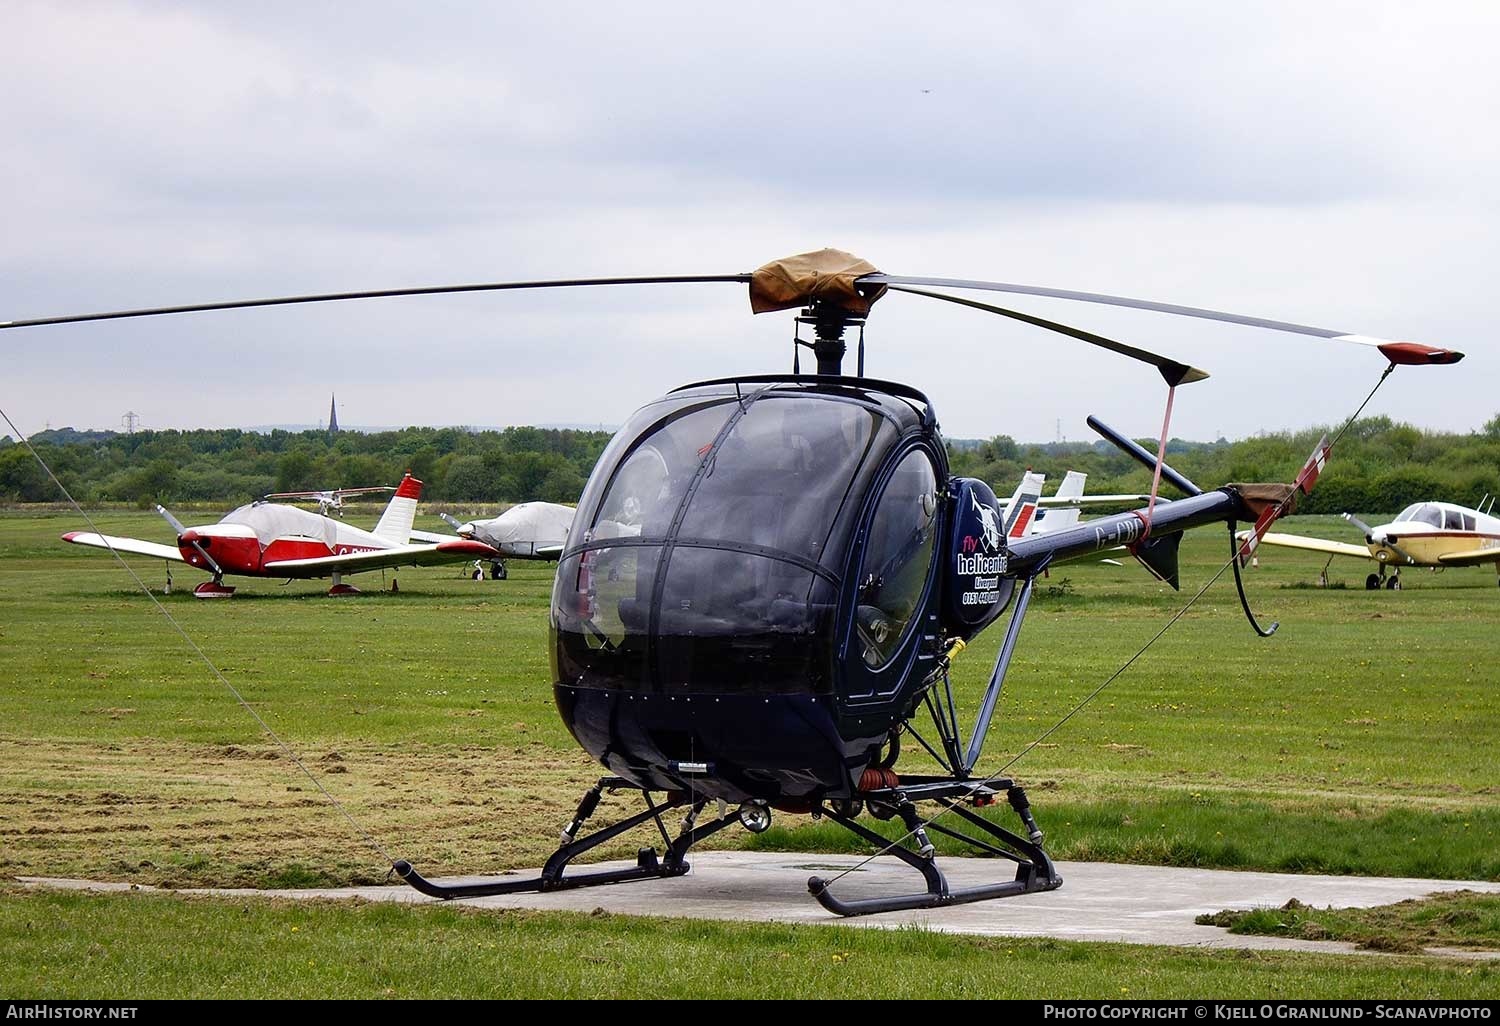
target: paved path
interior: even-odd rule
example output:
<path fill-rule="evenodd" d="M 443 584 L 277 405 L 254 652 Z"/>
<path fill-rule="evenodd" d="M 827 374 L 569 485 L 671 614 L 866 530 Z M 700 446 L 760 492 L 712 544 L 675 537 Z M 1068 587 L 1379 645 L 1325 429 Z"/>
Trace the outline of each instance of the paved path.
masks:
<path fill-rule="evenodd" d="M 730 920 L 845 924 L 879 929 L 914 923 L 942 932 L 1223 948 L 1294 949 L 1339 953 L 1354 952 L 1351 944 L 1233 935 L 1220 928 L 1194 925 L 1194 915 L 1228 908 L 1279 907 L 1294 897 L 1310 906 L 1378 906 L 1445 890 L 1467 889 L 1500 892 L 1500 883 L 1260 873 L 1075 862 L 1057 864 L 1065 883 L 1059 890 L 959 906 L 841 919 L 826 912 L 806 892 L 809 875 L 829 876 L 860 861 L 850 856 L 724 851 L 694 855 L 690 874 L 681 878 L 464 900 L 476 907 L 590 911 L 598 907 L 614 913 Z M 222 890 L 181 892 L 289 898 L 344 898 L 421 903 L 433 901 L 404 886 L 273 890 Z M 905 867 L 883 859 L 841 879 L 834 892 L 843 897 L 919 889 L 919 875 Z M 947 858 L 941 862 L 954 888 L 994 881 L 1006 867 L 994 860 Z M 23 882 L 36 886 L 128 891 L 132 885 L 24 877 Z"/>

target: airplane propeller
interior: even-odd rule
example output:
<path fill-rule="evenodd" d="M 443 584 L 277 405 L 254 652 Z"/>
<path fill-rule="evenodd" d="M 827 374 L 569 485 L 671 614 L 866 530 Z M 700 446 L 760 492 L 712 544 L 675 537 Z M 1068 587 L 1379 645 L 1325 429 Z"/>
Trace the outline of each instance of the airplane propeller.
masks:
<path fill-rule="evenodd" d="M 189 537 L 190 530 L 162 505 L 158 504 L 154 508 L 174 529 L 179 544 L 186 542 L 199 553 L 218 578 L 223 575 L 223 571 L 219 564 L 213 559 L 195 537 Z"/>
<path fill-rule="evenodd" d="M 439 517 L 459 534 L 464 535 L 464 528 L 470 525 L 466 523 L 462 523 L 447 513 L 438 513 Z M 472 527 L 469 532 L 472 533 Z"/>
<path fill-rule="evenodd" d="M 1348 512 L 1341 514 L 1343 518 L 1362 532 L 1368 544 L 1378 544 L 1393 551 L 1409 565 L 1414 565 L 1415 561 L 1412 556 L 1407 553 L 1389 539 L 1381 539 L 1378 543 L 1375 538 L 1373 528 L 1354 515 Z"/>

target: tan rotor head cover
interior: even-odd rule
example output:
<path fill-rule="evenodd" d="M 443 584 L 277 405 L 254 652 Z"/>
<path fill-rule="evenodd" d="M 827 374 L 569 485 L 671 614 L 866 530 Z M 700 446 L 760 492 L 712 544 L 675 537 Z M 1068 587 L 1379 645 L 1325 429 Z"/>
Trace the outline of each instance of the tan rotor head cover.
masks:
<path fill-rule="evenodd" d="M 841 250 L 826 248 L 821 250 L 780 259 L 767 263 L 752 273 L 750 287 L 751 310 L 756 314 L 806 306 L 814 300 L 833 305 L 851 315 L 863 317 L 868 314 L 871 306 L 885 291 L 885 286 L 868 287 L 864 294 L 856 287 L 855 280 L 864 275 L 879 273 L 876 267 L 864 260 Z"/>

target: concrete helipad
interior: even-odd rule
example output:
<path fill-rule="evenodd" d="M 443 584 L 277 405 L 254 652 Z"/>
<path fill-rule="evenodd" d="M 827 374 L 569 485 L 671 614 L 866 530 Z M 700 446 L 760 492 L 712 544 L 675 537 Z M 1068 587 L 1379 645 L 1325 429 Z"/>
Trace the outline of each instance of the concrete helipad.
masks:
<path fill-rule="evenodd" d="M 477 907 L 588 911 L 600 908 L 613 913 L 745 921 L 845 924 L 880 929 L 912 924 L 943 932 L 1221 948 L 1291 949 L 1348 953 L 1356 949 L 1344 943 L 1233 935 L 1220 928 L 1194 925 L 1195 915 L 1230 908 L 1279 907 L 1292 898 L 1316 907 L 1375 906 L 1459 888 L 1500 893 L 1500 883 L 1392 878 L 1278 874 L 1093 863 L 1058 863 L 1065 884 L 1058 890 L 973 904 L 845 919 L 829 914 L 809 896 L 806 885 L 809 875 L 831 876 L 860 864 L 856 857 L 759 852 L 705 852 L 692 857 L 692 871 L 685 877 L 565 890 L 468 899 L 460 903 Z M 833 892 L 845 898 L 920 889 L 919 874 L 887 859 L 857 868 L 837 883 Z M 178 892 L 295 899 L 336 898 L 426 903 L 434 901 L 401 884 L 394 886 L 285 890 L 223 890 Z M 944 859 L 942 864 L 953 888 L 1004 879 L 1007 865 L 993 860 Z M 128 891 L 132 885 L 25 877 L 22 882 L 35 886 Z"/>

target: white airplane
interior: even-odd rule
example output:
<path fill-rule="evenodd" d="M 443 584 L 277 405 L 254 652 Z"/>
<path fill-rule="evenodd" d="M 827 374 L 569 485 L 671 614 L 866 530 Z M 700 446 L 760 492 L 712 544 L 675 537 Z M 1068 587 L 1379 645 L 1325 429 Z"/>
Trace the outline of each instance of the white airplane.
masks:
<path fill-rule="evenodd" d="M 1150 496 L 1142 494 L 1085 494 L 1086 473 L 1069 470 L 1053 496 L 1039 498 L 1035 533 L 1042 534 L 1073 526 L 1079 522 L 1082 506 L 1095 504 L 1126 505 L 1148 501 Z M 1158 497 L 1158 505 L 1168 501 Z"/>
<path fill-rule="evenodd" d="M 454 529 L 459 538 L 473 540 L 489 546 L 498 554 L 488 557 L 491 564 L 490 572 L 493 579 L 505 579 L 507 572 L 502 558 L 553 560 L 559 558 L 565 545 L 575 511 L 573 507 L 549 502 L 525 502 L 512 507 L 495 518 L 462 522 L 447 514 L 438 515 Z M 452 536 L 414 530 L 410 532 L 411 540 L 436 543 L 453 542 Z M 483 577 L 483 560 L 476 560 L 473 577 L 477 580 Z"/>
<path fill-rule="evenodd" d="M 373 569 L 431 565 L 498 556 L 493 548 L 475 539 L 439 538 L 439 544 L 410 544 L 408 539 L 423 483 L 407 473 L 373 531 L 366 531 L 297 507 L 261 501 L 235 509 L 216 524 L 188 528 L 159 504 L 156 509 L 171 525 L 176 535 L 176 547 L 138 539 L 69 531 L 62 540 L 77 544 L 168 560 L 168 588 L 172 562 L 184 563 L 212 574 L 214 578 L 195 587 L 196 598 L 229 598 L 235 589 L 222 583 L 224 574 L 287 579 L 332 578 L 331 596 L 356 594 L 358 589 L 342 582 L 342 575 Z"/>
<path fill-rule="evenodd" d="M 319 514 L 327 516 L 331 509 L 342 518 L 344 505 L 342 500 L 347 496 L 396 491 L 392 486 L 377 486 L 373 487 L 347 488 L 270 493 L 263 497 L 268 500 L 275 499 L 313 499 L 319 504 Z"/>
<path fill-rule="evenodd" d="M 1390 523 L 1371 527 L 1347 512 L 1342 517 L 1363 532 L 1366 544 L 1362 546 L 1274 532 L 1266 534 L 1262 543 L 1325 553 L 1336 556 L 1374 560 L 1379 570 L 1368 575 L 1366 589 L 1400 590 L 1400 569 L 1404 567 L 1426 567 L 1438 570 L 1455 567 L 1493 564 L 1500 576 L 1500 519 L 1492 515 L 1494 499 L 1483 511 L 1437 500 L 1410 505 Z M 1326 584 L 1326 564 L 1322 577 Z"/>

